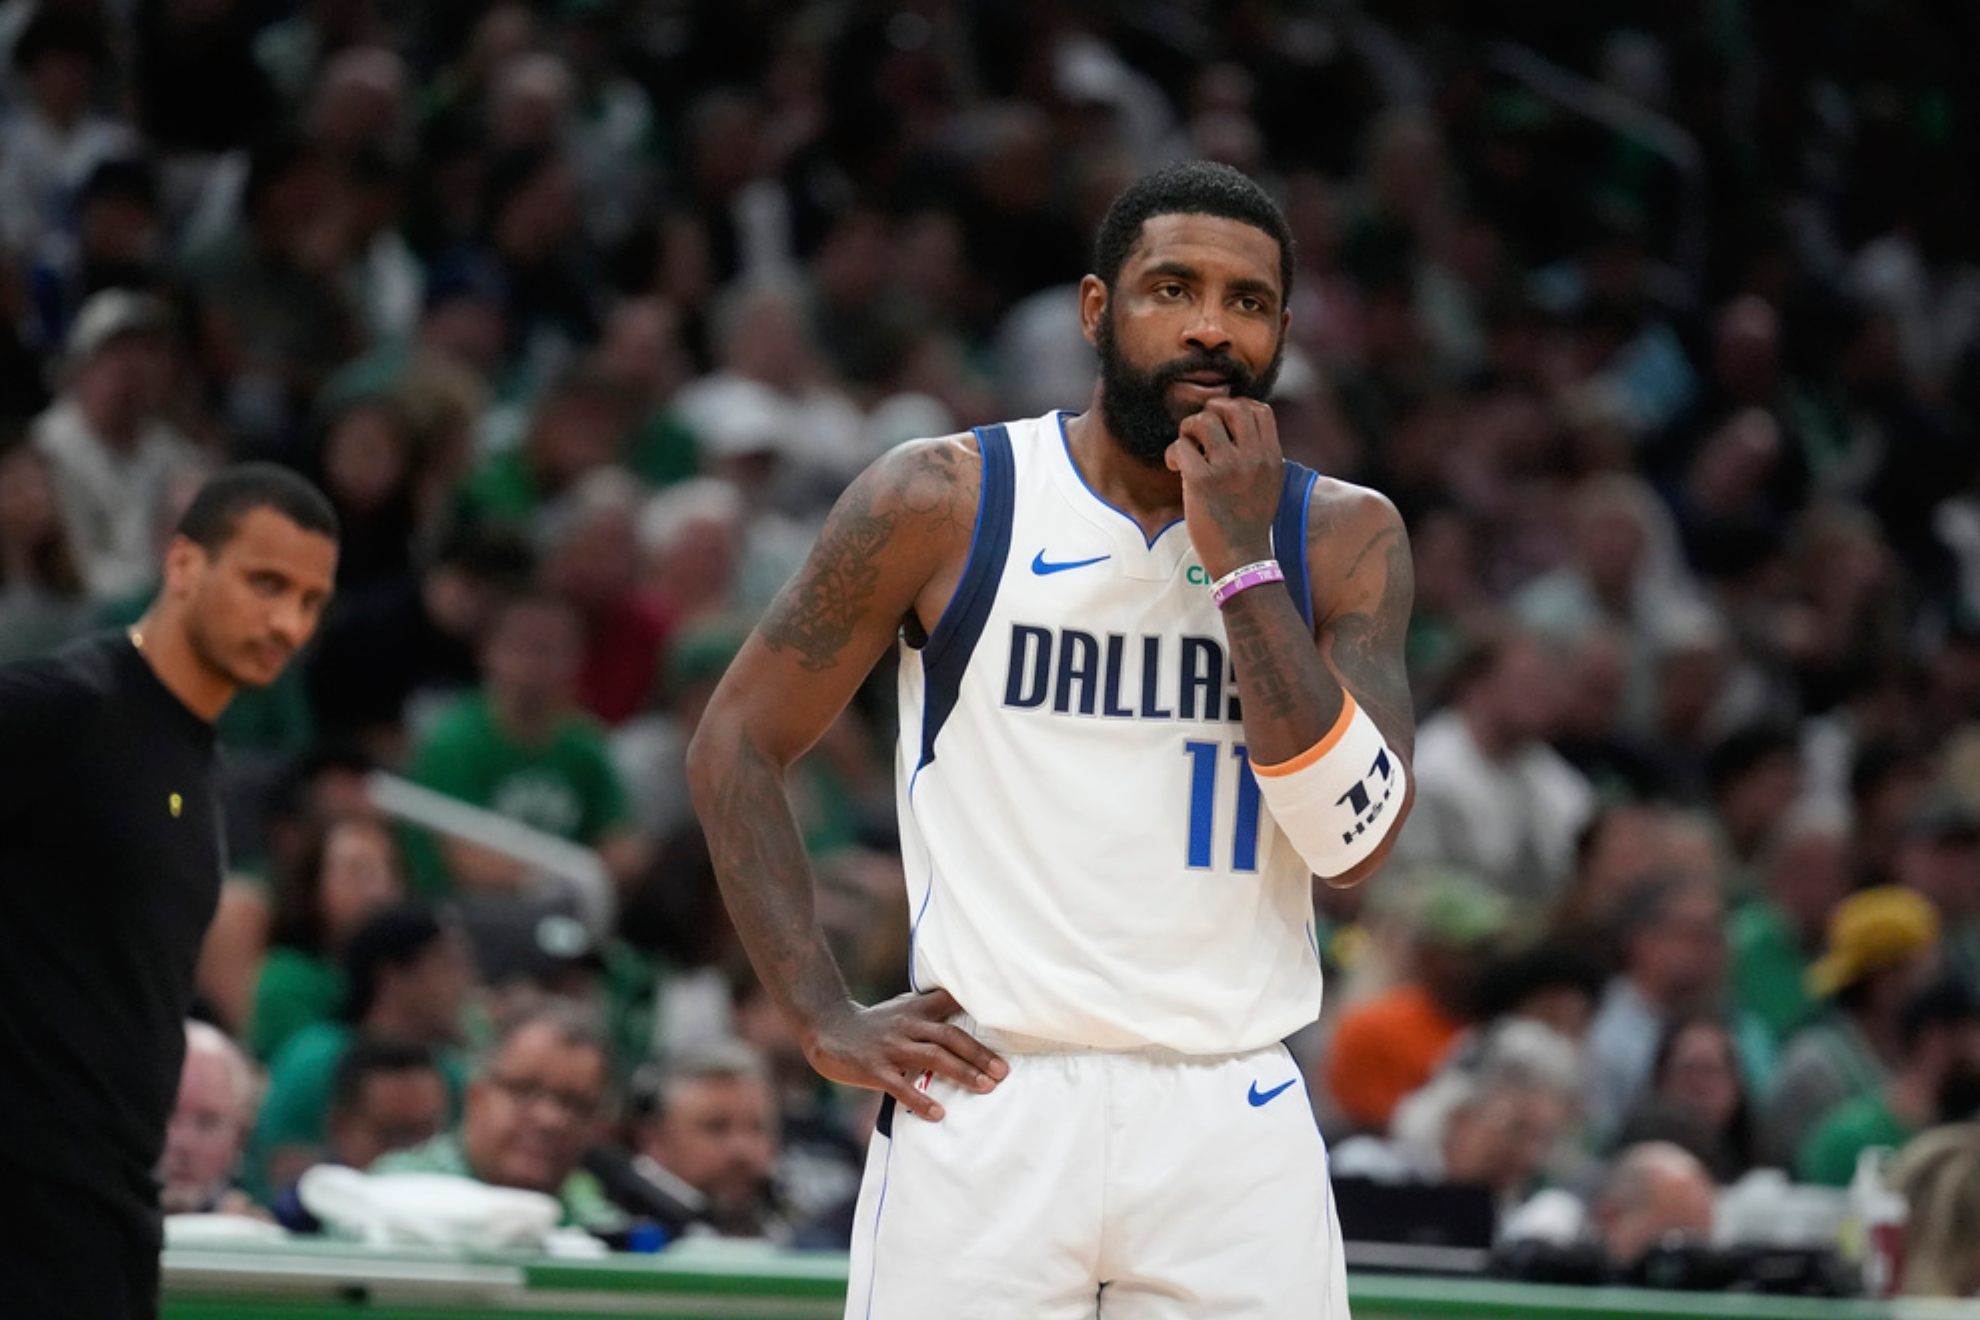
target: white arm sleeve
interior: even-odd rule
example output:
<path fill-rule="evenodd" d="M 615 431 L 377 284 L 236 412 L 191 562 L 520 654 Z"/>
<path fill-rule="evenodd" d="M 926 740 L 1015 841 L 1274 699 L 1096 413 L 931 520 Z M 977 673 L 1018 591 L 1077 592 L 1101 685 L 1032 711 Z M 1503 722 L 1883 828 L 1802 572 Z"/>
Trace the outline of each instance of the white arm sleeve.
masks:
<path fill-rule="evenodd" d="M 1406 769 L 1371 719 L 1345 692 L 1343 709 L 1332 730 L 1315 745 L 1291 760 L 1277 765 L 1252 765 L 1264 799 L 1277 825 L 1316 874 L 1326 879 L 1341 875 L 1369 856 L 1394 827 L 1406 785 Z"/>

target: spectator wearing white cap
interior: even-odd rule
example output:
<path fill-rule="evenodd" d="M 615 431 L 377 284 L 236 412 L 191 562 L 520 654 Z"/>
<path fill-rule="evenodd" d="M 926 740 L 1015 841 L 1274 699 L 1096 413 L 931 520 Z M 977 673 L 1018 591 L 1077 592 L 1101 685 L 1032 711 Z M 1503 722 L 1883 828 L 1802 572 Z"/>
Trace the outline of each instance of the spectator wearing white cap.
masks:
<path fill-rule="evenodd" d="M 173 478 L 200 469 L 201 456 L 164 415 L 172 366 L 169 312 L 157 297 L 112 288 L 92 296 L 81 309 L 68 342 L 68 374 L 58 399 L 32 423 L 32 440 L 49 461 L 63 517 L 89 594 L 100 601 L 130 595 L 151 585 L 156 570 L 153 518 L 163 491 Z"/>

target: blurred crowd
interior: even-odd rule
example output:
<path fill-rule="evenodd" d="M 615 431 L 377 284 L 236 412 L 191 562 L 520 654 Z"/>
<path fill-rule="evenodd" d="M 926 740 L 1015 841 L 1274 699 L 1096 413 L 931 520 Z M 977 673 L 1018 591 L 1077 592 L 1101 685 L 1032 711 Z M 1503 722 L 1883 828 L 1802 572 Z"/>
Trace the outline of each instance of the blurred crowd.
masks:
<path fill-rule="evenodd" d="M 1840 1186 L 1886 1147 L 1914 1209 L 1910 1285 L 1973 1293 L 1980 1100 L 1980 274 L 1976 88 L 1956 62 L 1980 40 L 1980 11 L 1935 1 L 1746 3 L 795 0 L 14 0 L 0 7 L 0 658 L 29 654 L 143 609 L 166 531 L 204 473 L 233 458 L 275 458 L 320 481 L 345 525 L 337 599 L 306 662 L 224 717 L 232 872 L 209 946 L 166 1177 L 173 1209 L 240 1208 L 308 1228 L 294 1180 L 315 1163 L 442 1170 L 548 1193 L 621 1246 L 690 1231 L 842 1245 L 871 1103 L 819 1086 L 738 954 L 680 778 L 685 745 L 713 685 L 851 474 L 897 441 L 1087 402 L 1094 376 L 1072 295 L 1100 211 L 1136 173 L 1190 155 L 1241 167 L 1281 199 L 1298 242 L 1290 343 L 1273 404 L 1287 454 L 1390 495 L 1414 540 L 1418 801 L 1393 863 L 1365 892 L 1316 891 L 1331 988 L 1322 1024 L 1295 1042 L 1344 1180 L 1484 1189 L 1490 1242 L 1593 1252 L 1592 1276 L 1631 1275 L 1661 1244 L 1706 1240 L 1755 1169 Z M 890 687 L 881 674 L 799 769 L 793 791 L 840 957 L 863 995 L 904 989 L 905 914 L 892 819 Z M 385 820 L 368 787 L 381 770 L 597 853 L 616 901 L 604 928 L 505 851 Z"/>

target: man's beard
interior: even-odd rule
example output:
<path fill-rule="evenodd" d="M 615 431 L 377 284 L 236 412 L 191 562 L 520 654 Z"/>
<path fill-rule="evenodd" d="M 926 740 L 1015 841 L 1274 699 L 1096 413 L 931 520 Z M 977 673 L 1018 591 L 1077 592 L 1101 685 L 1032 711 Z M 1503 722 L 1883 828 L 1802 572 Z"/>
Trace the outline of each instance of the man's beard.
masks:
<path fill-rule="evenodd" d="M 1283 337 L 1265 371 L 1254 377 L 1247 367 L 1229 354 L 1199 352 L 1162 364 L 1146 372 L 1139 371 L 1120 354 L 1114 336 L 1111 307 L 1097 325 L 1095 340 L 1101 375 L 1101 412 L 1107 427 L 1126 454 L 1148 467 L 1163 467 L 1168 448 L 1178 437 L 1179 422 L 1199 409 L 1172 410 L 1165 391 L 1181 377 L 1202 373 L 1218 373 L 1228 379 L 1231 397 L 1266 399 L 1279 373 L 1285 349 Z"/>

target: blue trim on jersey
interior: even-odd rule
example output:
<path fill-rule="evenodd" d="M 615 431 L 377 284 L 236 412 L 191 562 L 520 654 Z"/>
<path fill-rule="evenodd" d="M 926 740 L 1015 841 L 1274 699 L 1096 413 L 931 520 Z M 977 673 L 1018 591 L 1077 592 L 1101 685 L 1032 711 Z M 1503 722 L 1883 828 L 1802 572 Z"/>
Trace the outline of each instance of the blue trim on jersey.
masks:
<path fill-rule="evenodd" d="M 888 1148 L 883 1160 L 883 1178 L 876 1206 L 872 1241 L 869 1253 L 869 1277 L 865 1315 L 870 1320 L 877 1277 L 878 1240 L 891 1171 L 891 1157 L 893 1148 L 892 1125 L 894 1098 L 890 1095 L 884 1098 L 879 1128 L 888 1137 Z"/>
<path fill-rule="evenodd" d="M 1324 1232 L 1330 1244 L 1341 1240 L 1336 1234 L 1336 1212 L 1331 1180 L 1331 1154 L 1323 1133 L 1318 1133 L 1322 1154 L 1322 1176 L 1324 1216 Z M 877 1243 L 877 1228 L 876 1224 L 876 1247 Z"/>
<path fill-rule="evenodd" d="M 957 702 L 966 667 L 991 613 L 1008 556 L 1014 519 L 1015 474 L 1010 435 L 1002 424 L 976 429 L 982 464 L 981 491 L 971 543 L 956 591 L 922 650 L 924 701 L 918 769 L 935 760 L 935 741 Z"/>
<path fill-rule="evenodd" d="M 1065 431 L 1065 421 L 1070 414 L 1061 410 L 1056 416 L 1067 462 L 1081 485 L 1096 502 L 1127 520 L 1144 539 L 1146 547 L 1150 549 L 1170 530 L 1183 523 L 1184 519 L 1180 517 L 1163 526 L 1152 537 L 1147 535 L 1134 517 L 1101 496 L 1087 481 L 1070 452 L 1069 440 Z"/>
<path fill-rule="evenodd" d="M 1318 475 L 1315 471 L 1288 459 L 1284 464 L 1282 492 L 1272 531 L 1274 553 L 1285 575 L 1285 585 L 1310 630 L 1314 624 L 1307 534 L 1309 506 Z"/>
<path fill-rule="evenodd" d="M 933 888 L 932 859 L 931 859 L 929 880 L 921 903 L 911 923 L 909 948 L 907 952 L 907 970 L 910 990 L 916 993 L 922 992 L 915 975 L 915 956 L 918 931 L 932 898 Z"/>

